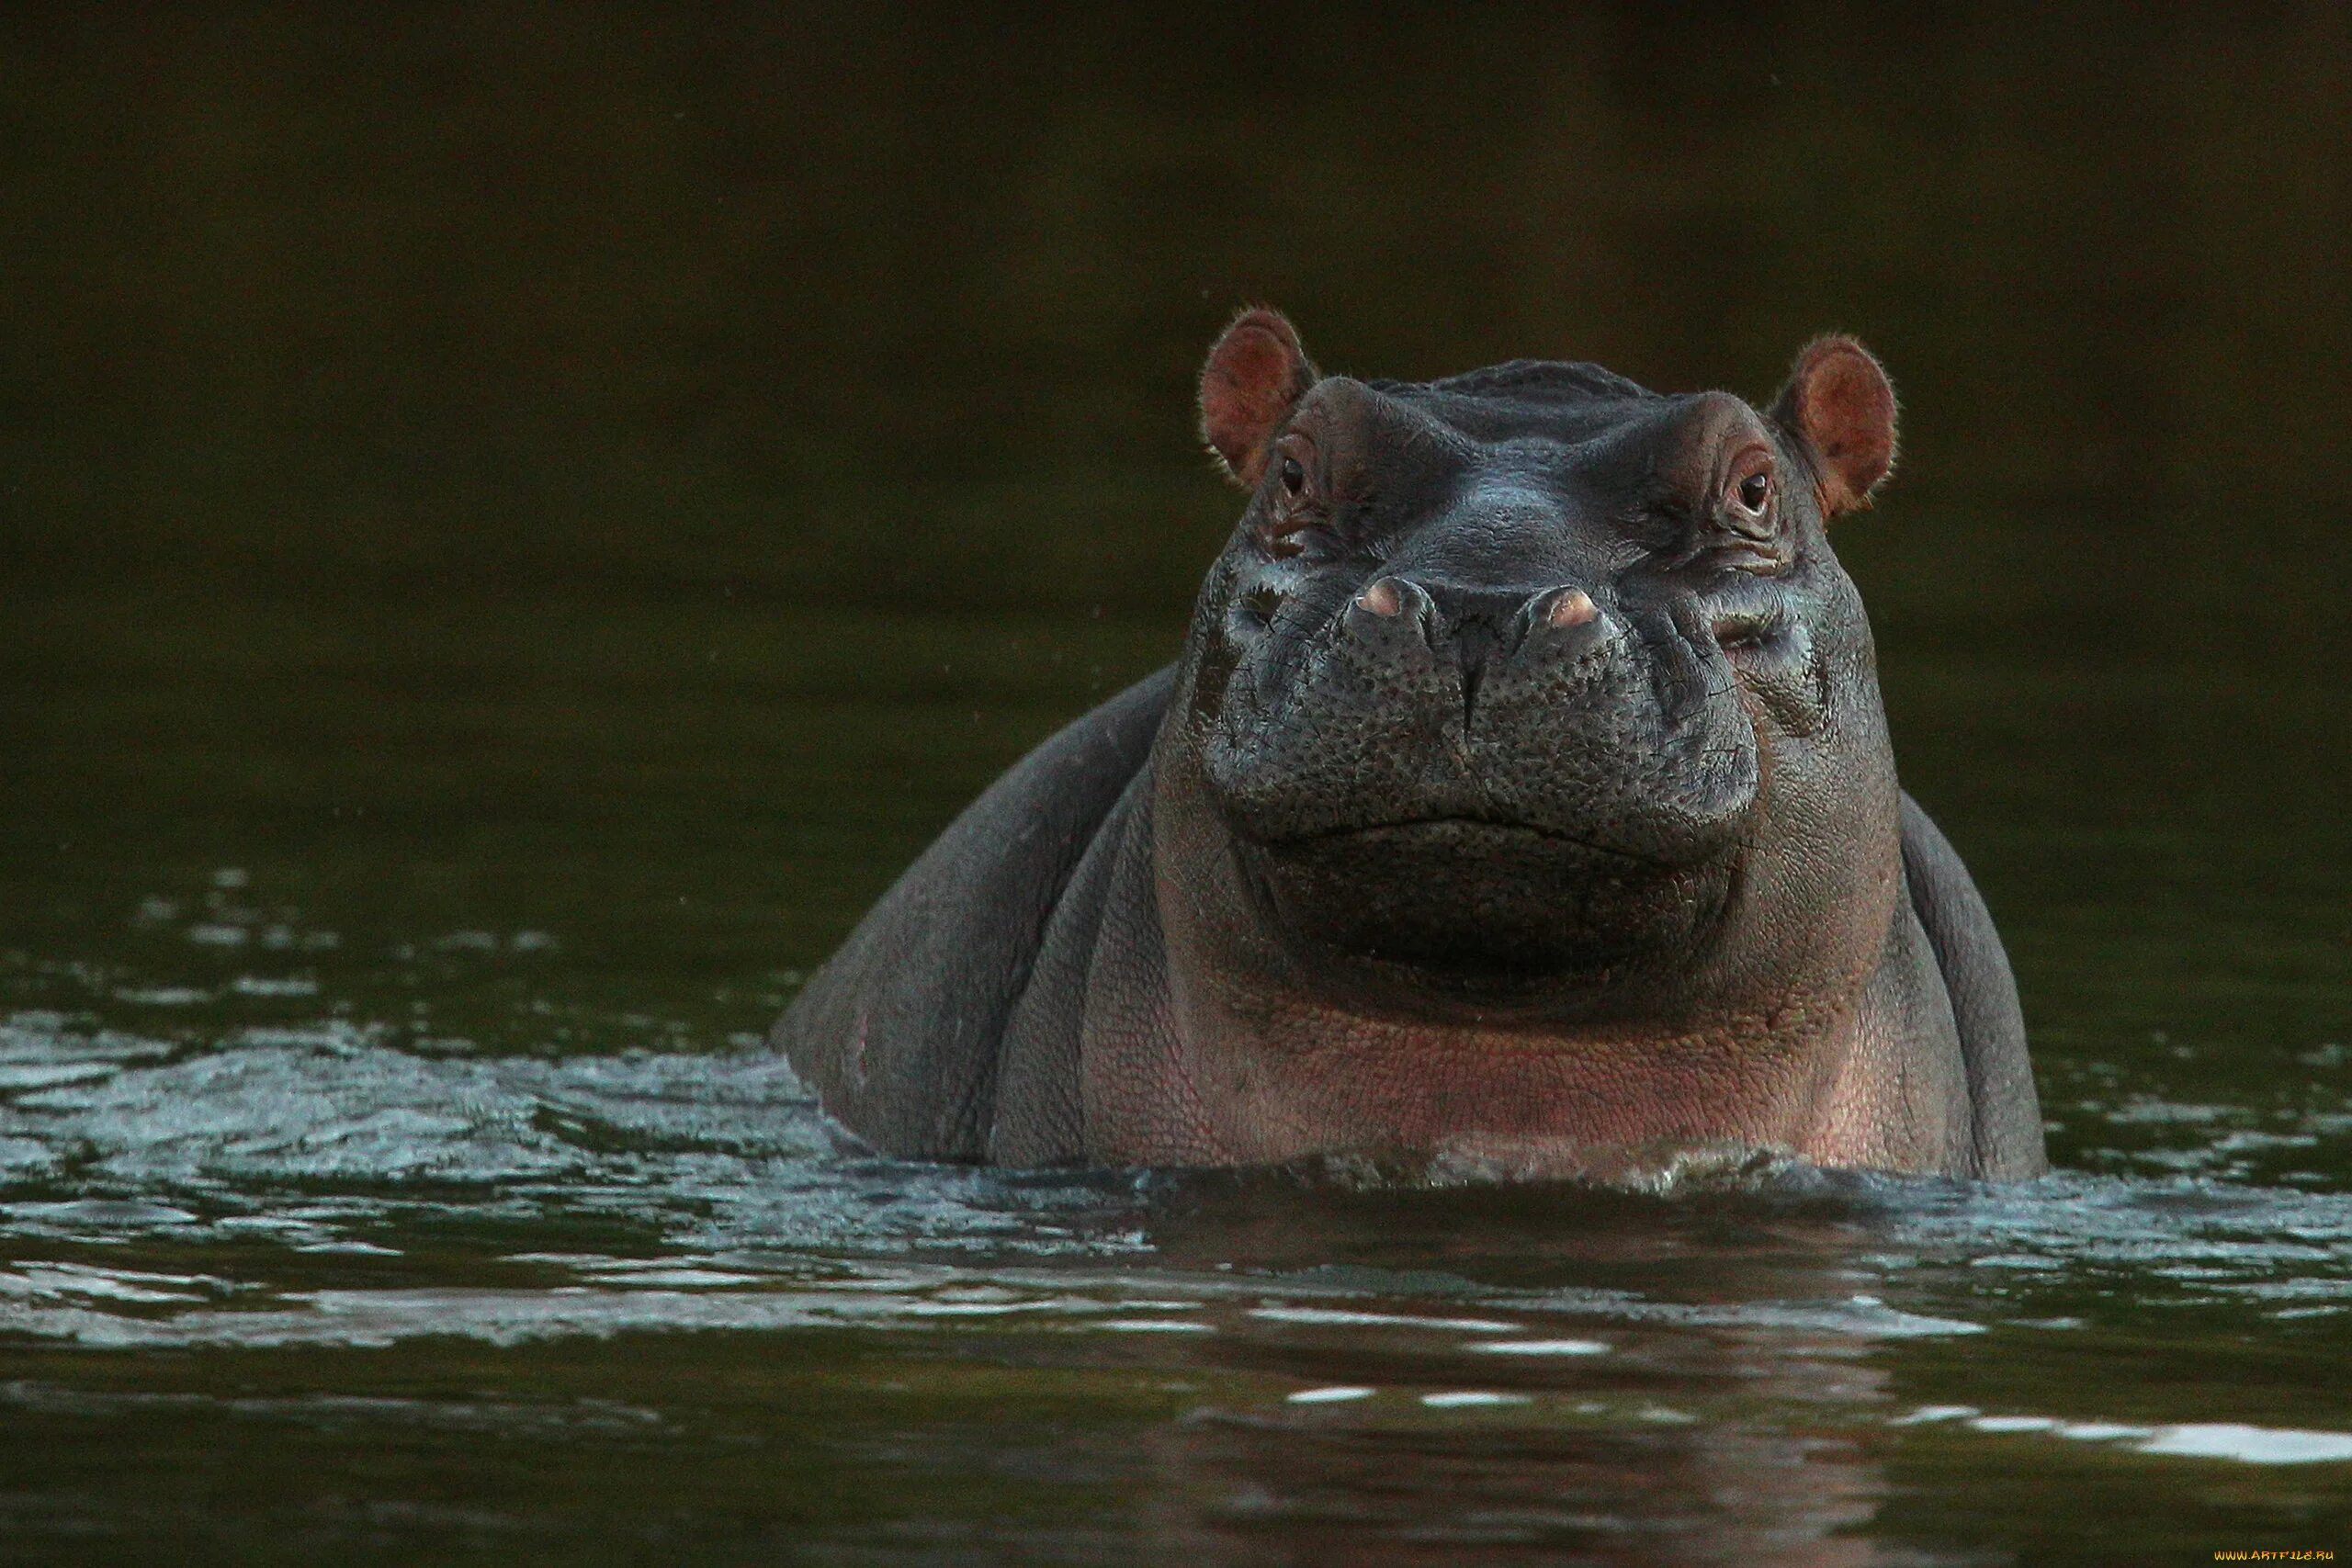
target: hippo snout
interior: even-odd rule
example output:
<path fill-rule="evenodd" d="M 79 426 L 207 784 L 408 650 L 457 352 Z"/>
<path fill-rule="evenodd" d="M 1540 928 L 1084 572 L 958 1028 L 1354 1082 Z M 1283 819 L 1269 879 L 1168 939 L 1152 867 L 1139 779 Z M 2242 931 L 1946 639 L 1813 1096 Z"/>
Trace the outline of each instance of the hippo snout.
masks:
<path fill-rule="evenodd" d="M 1203 748 L 1211 788 L 1240 835 L 1269 845 L 1446 818 L 1520 829 L 1636 860 L 1682 865 L 1714 860 L 1736 846 L 1759 782 L 1756 741 L 1723 649 L 1712 639 L 1683 637 L 1661 612 L 1644 616 L 1602 584 L 1555 581 L 1499 587 L 1389 571 L 1355 591 L 1322 627 L 1269 638 L 1248 650 L 1261 700 L 1227 708 Z"/>
<path fill-rule="evenodd" d="M 1531 591 L 1471 587 L 1433 580 L 1426 584 L 1408 576 L 1388 575 L 1376 580 L 1353 600 L 1344 619 L 1343 631 L 1378 655 L 1383 649 L 1408 662 L 1428 661 L 1451 671 L 1460 689 L 1464 731 L 1476 727 L 1478 694 L 1490 669 L 1521 661 L 1573 664 L 1589 657 L 1617 634 L 1618 627 L 1600 611 L 1588 588 L 1561 583 Z"/>

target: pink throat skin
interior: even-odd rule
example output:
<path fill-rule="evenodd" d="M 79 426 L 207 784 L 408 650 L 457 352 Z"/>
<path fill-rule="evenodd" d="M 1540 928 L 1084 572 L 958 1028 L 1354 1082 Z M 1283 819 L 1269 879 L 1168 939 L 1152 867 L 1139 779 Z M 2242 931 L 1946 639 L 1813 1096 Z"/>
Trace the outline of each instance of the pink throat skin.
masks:
<path fill-rule="evenodd" d="M 1844 1012 L 1796 1035 L 1736 1031 L 1667 1039 L 1625 1034 L 1538 1038 L 1502 1029 L 1410 1024 L 1300 1008 L 1251 1029 L 1216 1020 L 1227 1010 L 1205 998 L 1174 998 L 1173 1028 L 1157 1032 L 1154 1071 L 1089 1077 L 1090 1124 L 1103 1140 L 1099 1154 L 1120 1164 L 1272 1164 L 1317 1155 L 1415 1153 L 1497 1160 L 1533 1174 L 1580 1174 L 1613 1151 L 1734 1145 L 1788 1153 L 1824 1166 L 1918 1172 L 1946 1168 L 1969 1135 L 1957 1047 L 1923 1070 L 1883 1046 L 1896 999 L 1871 982 Z"/>

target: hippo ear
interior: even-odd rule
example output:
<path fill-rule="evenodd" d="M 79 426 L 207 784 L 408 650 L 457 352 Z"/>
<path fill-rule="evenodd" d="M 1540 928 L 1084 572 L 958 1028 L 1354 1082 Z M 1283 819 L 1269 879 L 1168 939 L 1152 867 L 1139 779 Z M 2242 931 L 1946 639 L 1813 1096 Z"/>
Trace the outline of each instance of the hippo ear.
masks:
<path fill-rule="evenodd" d="M 1877 360 L 1858 341 L 1841 334 L 1818 338 L 1803 350 L 1771 410 L 1774 419 L 1804 440 L 1815 457 L 1823 513 L 1833 517 L 1868 504 L 1871 491 L 1891 471 L 1895 455 L 1896 401 L 1892 385 Z"/>
<path fill-rule="evenodd" d="M 1268 444 L 1300 398 L 1316 383 L 1318 374 L 1304 351 L 1295 327 L 1278 311 L 1257 307 L 1244 311 L 1229 325 L 1213 347 L 1201 375 L 1200 396 L 1202 434 L 1227 474 L 1245 488 L 1253 487 L 1262 475 Z"/>

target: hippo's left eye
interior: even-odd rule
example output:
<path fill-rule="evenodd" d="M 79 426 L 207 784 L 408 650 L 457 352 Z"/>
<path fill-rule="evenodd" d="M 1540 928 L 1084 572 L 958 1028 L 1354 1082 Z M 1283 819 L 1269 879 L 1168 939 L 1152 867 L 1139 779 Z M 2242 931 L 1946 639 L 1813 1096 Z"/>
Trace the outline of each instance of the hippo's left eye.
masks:
<path fill-rule="evenodd" d="M 1736 491 L 1739 503 L 1749 512 L 1760 514 L 1769 502 L 1770 491 L 1770 479 L 1769 474 L 1758 472 L 1749 476 L 1740 482 Z"/>

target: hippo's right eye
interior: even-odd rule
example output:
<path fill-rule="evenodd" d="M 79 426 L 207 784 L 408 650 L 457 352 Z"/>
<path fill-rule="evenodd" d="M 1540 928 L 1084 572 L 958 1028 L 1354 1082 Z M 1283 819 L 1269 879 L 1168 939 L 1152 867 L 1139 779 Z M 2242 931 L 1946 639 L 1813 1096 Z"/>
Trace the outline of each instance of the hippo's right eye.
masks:
<path fill-rule="evenodd" d="M 1717 502 L 1717 519 L 1732 532 L 1750 540 L 1764 540 L 1771 536 L 1773 525 L 1774 475 L 1769 453 L 1759 446 L 1751 446 L 1733 457 Z"/>
<path fill-rule="evenodd" d="M 1305 487 L 1306 476 L 1303 467 L 1296 457 L 1285 456 L 1281 462 L 1280 478 L 1284 490 L 1293 496 L 1299 494 Z"/>

